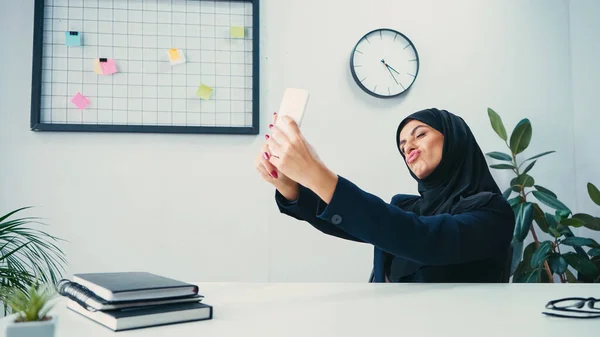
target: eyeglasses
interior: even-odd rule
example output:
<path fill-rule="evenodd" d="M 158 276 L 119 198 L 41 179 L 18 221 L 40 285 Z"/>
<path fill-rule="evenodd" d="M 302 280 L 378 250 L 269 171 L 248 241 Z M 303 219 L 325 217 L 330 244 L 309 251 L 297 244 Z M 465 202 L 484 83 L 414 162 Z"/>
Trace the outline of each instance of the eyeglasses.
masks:
<path fill-rule="evenodd" d="M 551 301 L 546 304 L 546 308 L 551 310 L 554 312 L 543 312 L 543 314 L 556 317 L 575 318 L 600 318 L 600 300 L 592 297 L 587 298 L 575 297 L 571 297 L 567 298 L 564 298 Z M 588 307 L 591 310 L 587 310 Z"/>

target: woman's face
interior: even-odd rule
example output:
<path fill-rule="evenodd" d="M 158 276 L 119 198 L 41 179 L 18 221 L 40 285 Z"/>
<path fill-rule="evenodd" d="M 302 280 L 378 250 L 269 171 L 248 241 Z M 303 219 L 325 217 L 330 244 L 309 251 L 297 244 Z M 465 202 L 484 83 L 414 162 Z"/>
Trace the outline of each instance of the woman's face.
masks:
<path fill-rule="evenodd" d="M 411 120 L 401 129 L 399 142 L 400 150 L 406 159 L 407 164 L 411 171 L 420 179 L 425 178 L 433 172 L 440 162 L 442 158 L 444 138 L 442 133 L 422 122 L 415 120 Z"/>

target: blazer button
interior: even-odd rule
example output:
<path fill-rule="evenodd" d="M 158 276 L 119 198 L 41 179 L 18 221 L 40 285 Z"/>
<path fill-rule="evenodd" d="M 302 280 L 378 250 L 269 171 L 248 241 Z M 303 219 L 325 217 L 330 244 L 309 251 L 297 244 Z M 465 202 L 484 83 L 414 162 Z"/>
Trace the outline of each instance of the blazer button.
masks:
<path fill-rule="evenodd" d="M 333 215 L 331 221 L 332 219 L 332 223 L 338 225 L 336 224 L 340 224 L 342 222 L 342 218 L 341 216 L 336 214 L 337 215 Z"/>

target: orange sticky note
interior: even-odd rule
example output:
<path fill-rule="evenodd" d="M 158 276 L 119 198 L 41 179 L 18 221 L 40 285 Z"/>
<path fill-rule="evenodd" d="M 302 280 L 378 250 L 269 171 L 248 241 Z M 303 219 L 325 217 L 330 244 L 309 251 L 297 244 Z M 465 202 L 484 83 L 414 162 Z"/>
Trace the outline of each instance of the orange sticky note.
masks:
<path fill-rule="evenodd" d="M 182 50 L 177 48 L 173 48 L 168 50 L 169 62 L 170 60 L 171 65 L 181 64 L 186 62 L 185 56 Z"/>
<path fill-rule="evenodd" d="M 178 50 L 175 48 L 168 50 L 170 60 L 179 60 L 180 58 Z"/>
<path fill-rule="evenodd" d="M 99 75 L 103 74 L 102 73 L 102 69 L 100 65 L 99 59 L 95 59 L 94 64 L 94 72 Z"/>

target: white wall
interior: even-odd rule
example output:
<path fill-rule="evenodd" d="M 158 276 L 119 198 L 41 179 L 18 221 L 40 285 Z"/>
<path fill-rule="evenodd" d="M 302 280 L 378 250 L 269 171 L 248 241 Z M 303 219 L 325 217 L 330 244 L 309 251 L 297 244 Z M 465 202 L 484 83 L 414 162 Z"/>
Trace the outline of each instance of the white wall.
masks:
<path fill-rule="evenodd" d="M 261 32 L 262 123 L 266 127 L 285 87 L 304 87 L 313 93 L 302 129 L 328 166 L 366 190 L 389 200 L 394 193 L 416 193 L 415 185 L 396 151 L 394 138 L 396 125 L 404 116 L 416 110 L 433 106 L 457 113 L 467 120 L 485 152 L 503 149 L 503 143 L 491 130 L 486 110 L 490 106 L 500 113 L 510 131 L 521 118 L 531 118 L 535 135 L 526 156 L 552 149 L 559 153 L 548 157 L 532 171 L 537 181 L 558 193 L 562 199 L 576 199 L 576 186 L 559 182 L 560 177 L 574 177 L 573 113 L 569 43 L 569 2 L 558 0 L 516 1 L 391 1 L 291 0 L 287 1 L 263 1 Z M 2 212 L 25 205 L 39 206 L 29 214 L 48 218 L 52 233 L 71 241 L 63 246 L 70 260 L 69 273 L 86 271 L 147 270 L 189 280 L 239 281 L 366 281 L 371 268 L 371 247 L 324 236 L 307 225 L 279 214 L 273 201 L 273 190 L 260 180 L 253 167 L 253 159 L 264 139 L 263 135 L 243 136 L 33 133 L 29 131 L 30 63 L 33 1 L 3 2 L 0 37 L 3 47 L 0 125 L 0 205 Z M 410 93 L 399 99 L 385 100 L 368 97 L 353 83 L 349 70 L 349 57 L 352 47 L 363 34 L 378 27 L 392 27 L 408 35 L 416 45 L 421 61 L 420 75 Z M 494 171 L 500 185 L 505 188 L 509 177 Z"/>
<path fill-rule="evenodd" d="M 600 31 L 600 2 L 593 0 L 578 0 L 570 2 L 570 33 L 573 99 L 574 143 L 575 162 L 576 168 L 574 180 L 577 188 L 577 211 L 600 216 L 600 207 L 591 201 L 586 186 L 588 182 L 592 182 L 596 187 L 600 188 L 600 153 L 598 149 L 600 129 L 600 120 L 597 103 L 598 95 L 598 88 L 600 88 L 600 43 L 596 33 Z M 600 242 L 600 233 L 583 228 L 579 232 L 579 236 L 591 237 Z"/>

